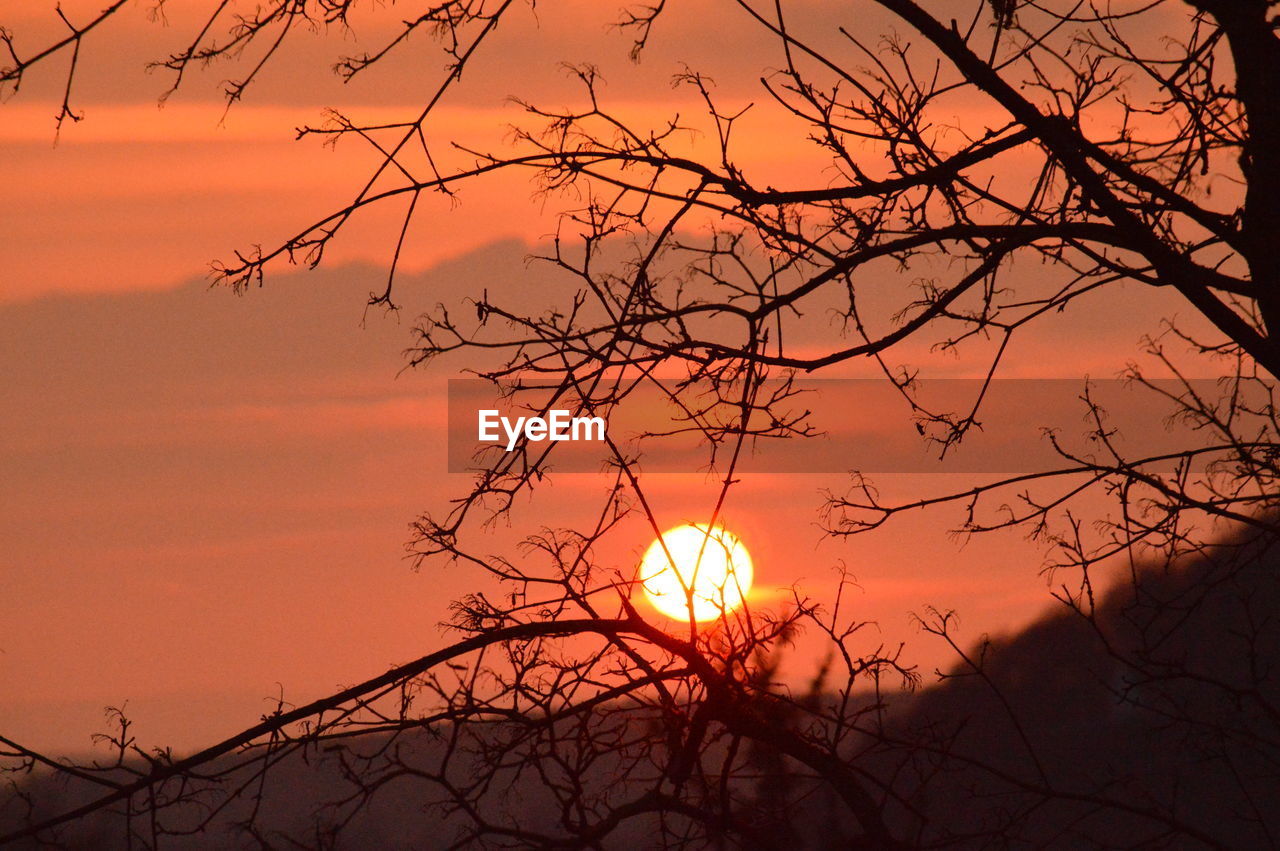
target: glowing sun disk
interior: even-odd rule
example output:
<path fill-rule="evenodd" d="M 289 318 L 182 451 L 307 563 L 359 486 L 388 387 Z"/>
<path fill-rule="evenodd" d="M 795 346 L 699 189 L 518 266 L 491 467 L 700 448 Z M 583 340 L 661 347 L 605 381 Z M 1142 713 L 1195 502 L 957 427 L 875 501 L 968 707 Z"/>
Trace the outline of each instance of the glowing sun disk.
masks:
<path fill-rule="evenodd" d="M 753 580 L 753 564 L 745 547 L 737 537 L 718 526 L 709 529 L 705 524 L 689 524 L 670 529 L 650 545 L 642 559 L 639 572 L 644 591 L 651 604 L 663 614 L 674 619 L 688 621 L 692 604 L 694 619 L 700 621 L 712 620 L 741 606 Z"/>

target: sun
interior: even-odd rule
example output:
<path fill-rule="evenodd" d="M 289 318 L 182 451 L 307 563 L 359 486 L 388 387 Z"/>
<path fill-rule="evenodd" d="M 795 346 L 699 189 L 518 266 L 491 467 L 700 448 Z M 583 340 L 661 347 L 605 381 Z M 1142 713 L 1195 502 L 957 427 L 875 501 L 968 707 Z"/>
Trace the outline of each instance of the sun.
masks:
<path fill-rule="evenodd" d="M 692 593 L 692 614 L 696 621 L 712 620 L 741 606 L 753 580 L 753 564 L 747 549 L 736 536 L 718 526 L 708 528 L 706 524 L 686 524 L 667 530 L 649 546 L 642 559 L 639 574 L 645 594 L 656 609 L 671 618 L 687 621 L 690 615 L 690 589 Z"/>

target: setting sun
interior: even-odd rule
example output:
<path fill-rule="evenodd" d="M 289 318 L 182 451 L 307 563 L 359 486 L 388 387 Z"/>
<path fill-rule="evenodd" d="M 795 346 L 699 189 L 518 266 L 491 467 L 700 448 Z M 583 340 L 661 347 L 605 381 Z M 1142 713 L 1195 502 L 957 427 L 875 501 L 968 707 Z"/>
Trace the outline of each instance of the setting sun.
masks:
<path fill-rule="evenodd" d="M 753 565 L 747 549 L 737 537 L 718 526 L 710 529 L 704 524 L 678 526 L 665 532 L 649 546 L 641 562 L 639 574 L 646 595 L 654 607 L 667 616 L 683 620 L 688 620 L 690 602 L 688 591 L 692 590 L 693 618 L 699 621 L 712 620 L 741 606 L 753 580 Z"/>

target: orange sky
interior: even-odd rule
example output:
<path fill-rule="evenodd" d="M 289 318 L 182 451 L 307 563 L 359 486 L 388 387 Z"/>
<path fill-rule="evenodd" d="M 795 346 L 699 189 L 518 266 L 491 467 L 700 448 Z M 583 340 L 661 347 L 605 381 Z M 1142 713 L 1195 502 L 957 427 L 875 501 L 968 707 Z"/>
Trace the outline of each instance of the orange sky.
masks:
<path fill-rule="evenodd" d="M 280 682 L 295 703 L 440 645 L 448 601 L 477 581 L 460 569 L 418 575 L 401 557 L 409 520 L 458 494 L 466 480 L 446 473 L 441 434 L 445 368 L 397 376 L 415 312 L 483 287 L 539 287 L 547 270 L 523 265 L 524 254 L 553 224 L 523 180 L 496 179 L 467 188 L 460 205 L 429 200 L 412 234 L 401 316 L 362 313 L 392 248 L 396 210 L 364 217 L 335 247 L 323 271 L 269 279 L 267 288 L 240 299 L 199 282 L 208 262 L 254 243 L 276 241 L 350 195 L 368 157 L 352 145 L 333 151 L 291 140 L 293 126 L 316 119 L 322 104 L 347 104 L 367 115 L 397 115 L 414 104 L 413 66 L 400 65 L 396 85 L 315 83 L 327 49 L 320 40 L 291 57 L 223 121 L 213 72 L 158 111 L 154 103 L 163 81 L 131 71 L 179 28 L 157 32 L 134 12 L 111 37 L 86 50 L 78 103 L 88 116 L 52 143 L 56 74 L 33 77 L 23 94 L 0 107 L 0 390 L 0 497 L 7 509 L 0 516 L 0 729 L 17 740 L 64 750 L 86 747 L 106 705 L 127 701 L 145 742 L 188 747 L 254 722 Z M 833 565 L 847 562 L 862 585 L 860 604 L 889 641 L 908 640 L 926 669 L 947 658 L 910 627 L 909 612 L 926 604 L 959 609 L 967 638 L 1027 622 L 1049 606 L 1038 550 L 1010 535 L 959 546 L 945 535 L 948 517 L 911 517 L 889 532 L 850 542 L 824 540 L 815 523 L 819 487 L 841 488 L 839 475 L 749 477 L 734 494 L 725 519 L 753 552 L 761 606 L 794 582 L 819 599 L 833 589 Z M 725 72 L 773 62 L 765 47 L 709 51 L 672 21 L 670 35 L 636 71 L 617 59 L 626 46 L 580 3 L 543 11 L 540 41 L 514 29 L 493 49 L 507 63 L 520 63 L 519 84 L 568 98 L 554 63 L 562 58 L 608 60 L 619 76 L 611 90 L 639 120 L 666 114 L 677 97 L 666 84 L 678 56 Z M 1016 349 L 1009 375 L 1114 376 L 1170 306 L 1131 286 L 1117 304 L 1051 318 L 1043 335 Z M 515 111 L 501 100 L 510 73 L 478 74 L 438 116 L 441 135 L 497 144 Z M 772 176 L 801 180 L 813 173 L 804 141 L 780 141 L 764 109 L 744 130 L 744 162 Z M 605 484 L 595 475 L 556 478 L 546 499 L 516 511 L 512 531 L 495 535 L 495 548 L 533 522 L 573 524 Z M 659 518 L 670 525 L 705 516 L 715 483 L 690 475 L 651 478 Z M 40 28 L 32 4 L 0 4 L 0 23 Z M 896 476 L 881 481 L 888 493 L 938 484 L 926 476 Z M 640 528 L 632 545 L 610 555 L 622 568 L 650 542 Z M 964 374 L 972 365 L 937 360 L 938 374 Z M 748 29 L 730 20 L 725 37 Z"/>

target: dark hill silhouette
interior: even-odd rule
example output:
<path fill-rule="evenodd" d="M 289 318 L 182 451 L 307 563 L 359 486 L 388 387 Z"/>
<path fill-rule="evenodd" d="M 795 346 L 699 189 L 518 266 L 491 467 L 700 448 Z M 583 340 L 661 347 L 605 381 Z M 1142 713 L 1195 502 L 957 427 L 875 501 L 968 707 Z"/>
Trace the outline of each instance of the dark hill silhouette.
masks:
<path fill-rule="evenodd" d="M 1142 812 L 1163 813 L 1229 848 L 1271 847 L 1280 837 L 1280 715 L 1280 686 L 1275 665 L 1280 661 L 1280 553 L 1273 538 L 1242 533 L 1172 568 L 1151 564 L 1101 598 L 1092 621 L 1066 609 L 970 654 L 983 673 L 961 665 L 943 682 L 922 692 L 894 728 L 909 741 L 926 742 L 938 752 L 912 752 L 899 766 L 946 765 L 909 794 L 927 821 L 926 835 L 933 837 L 999 836 L 999 844 L 1070 847 L 1154 847 L 1198 845 Z M 1107 801 L 1125 804 L 1130 812 L 1103 805 Z M 919 824 L 920 819 L 904 817 L 903 824 Z"/>
<path fill-rule="evenodd" d="M 983 670 L 957 665 L 941 683 L 893 699 L 883 736 L 867 736 L 858 763 L 894 790 L 887 805 L 899 834 L 928 847 L 1270 847 L 1280 833 L 1280 803 L 1276 663 L 1280 656 L 1280 553 L 1273 538 L 1241 534 L 1172 567 L 1147 564 L 1133 578 L 1102 596 L 1092 621 L 1068 611 L 1048 615 L 1015 635 L 995 639 L 968 654 Z M 342 811 L 322 807 L 349 794 L 332 755 L 306 764 L 293 759 L 273 775 L 259 820 L 258 840 L 234 827 L 246 810 L 237 805 L 219 817 L 213 832 L 178 840 L 177 847 L 273 847 L 286 833 L 311 846 L 327 841 L 324 829 Z M 788 774 L 781 761 L 756 754 L 765 776 L 755 782 L 759 812 L 746 815 L 766 845 L 794 848 L 840 848 L 853 833 L 831 796 Z M 433 848 L 446 846 L 461 823 L 423 806 L 422 790 L 408 779 L 389 785 L 347 825 L 335 848 Z M 500 806 L 515 823 L 534 828 L 553 818 L 540 803 L 537 781 L 530 775 L 499 796 Z M 38 802 L 37 814 L 51 814 L 85 797 L 85 788 L 41 776 L 21 784 Z M 67 847 L 124 847 L 120 827 L 99 816 L 68 827 L 61 836 Z M 644 822 L 617 832 L 604 847 L 641 848 L 653 845 Z M 428 763 L 439 753 L 438 741 L 424 733 L 402 744 Z M 12 799 L 2 812 L 10 826 L 18 816 Z"/>

